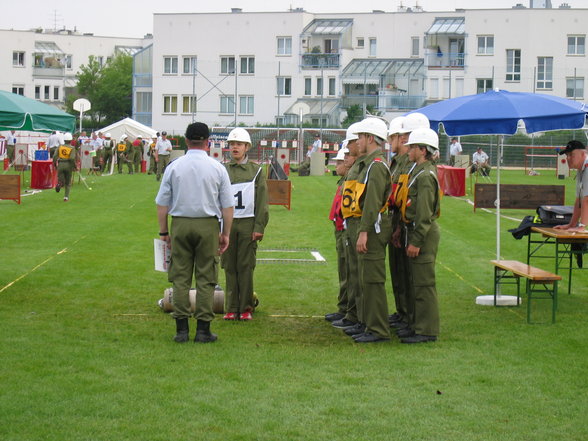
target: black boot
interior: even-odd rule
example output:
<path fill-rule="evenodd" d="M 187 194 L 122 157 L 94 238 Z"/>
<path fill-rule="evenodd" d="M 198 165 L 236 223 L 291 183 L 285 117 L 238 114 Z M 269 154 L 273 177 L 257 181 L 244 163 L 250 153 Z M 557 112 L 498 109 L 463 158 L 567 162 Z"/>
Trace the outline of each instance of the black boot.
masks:
<path fill-rule="evenodd" d="M 197 330 L 194 342 L 197 343 L 206 343 L 213 342 L 217 340 L 217 335 L 210 332 L 210 322 L 205 321 L 201 320 L 197 320 Z"/>
<path fill-rule="evenodd" d="M 189 341 L 189 325 L 188 318 L 181 319 L 176 319 L 176 334 L 174 338 L 174 342 L 183 343 Z"/>

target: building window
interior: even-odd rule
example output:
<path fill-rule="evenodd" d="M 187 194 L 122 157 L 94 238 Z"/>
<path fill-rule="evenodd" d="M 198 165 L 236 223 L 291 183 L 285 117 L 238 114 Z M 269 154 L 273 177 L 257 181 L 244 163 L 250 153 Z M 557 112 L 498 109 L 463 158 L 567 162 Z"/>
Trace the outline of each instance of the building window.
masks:
<path fill-rule="evenodd" d="M 369 56 L 372 57 L 376 57 L 376 54 L 377 42 L 376 38 L 370 38 L 369 41 Z"/>
<path fill-rule="evenodd" d="M 177 74 L 178 72 L 178 58 L 176 57 L 164 57 L 164 74 Z"/>
<path fill-rule="evenodd" d="M 291 55 L 292 53 L 292 38 L 290 37 L 277 37 L 277 55 Z"/>
<path fill-rule="evenodd" d="M 494 55 L 494 36 L 483 35 L 477 37 L 478 42 L 477 55 Z"/>
<path fill-rule="evenodd" d="M 45 100 L 49 100 L 50 98 L 50 86 L 44 86 L 44 98 Z"/>
<path fill-rule="evenodd" d="M 104 57 L 102 56 L 97 56 L 96 59 L 98 63 L 101 66 L 99 67 L 103 67 L 104 63 Z"/>
<path fill-rule="evenodd" d="M 584 95 L 584 78 L 573 77 L 571 78 L 566 78 L 566 97 L 573 99 L 583 99 Z"/>
<path fill-rule="evenodd" d="M 182 73 L 185 74 L 195 74 L 197 70 L 197 57 L 193 56 L 188 56 L 190 57 L 183 57 L 183 68 Z"/>
<path fill-rule="evenodd" d="M 184 95 L 182 98 L 182 113 L 196 113 L 196 111 L 197 97 L 193 95 Z"/>
<path fill-rule="evenodd" d="M 136 113 L 152 113 L 152 92 L 136 92 Z"/>
<path fill-rule="evenodd" d="M 24 96 L 24 86 L 22 85 L 16 85 L 12 86 L 12 93 Z"/>
<path fill-rule="evenodd" d="M 13 60 L 12 65 L 16 67 L 24 67 L 25 52 L 15 51 L 13 51 Z"/>
<path fill-rule="evenodd" d="M 336 80 L 334 77 L 330 77 L 328 81 L 328 95 L 331 96 L 335 96 L 336 94 Z"/>
<path fill-rule="evenodd" d="M 506 77 L 506 81 L 518 82 L 520 81 L 521 63 L 521 49 L 506 49 L 507 60 Z"/>
<path fill-rule="evenodd" d="M 53 90 L 53 99 L 56 101 L 60 100 L 59 99 L 59 87 L 57 86 L 55 86 Z"/>
<path fill-rule="evenodd" d="M 304 79 L 304 95 L 306 96 L 310 96 L 312 93 L 312 79 L 308 77 Z"/>
<path fill-rule="evenodd" d="M 232 96 L 221 96 L 220 99 L 220 113 L 223 114 L 233 114 L 235 111 L 235 106 L 234 97 Z"/>
<path fill-rule="evenodd" d="M 585 35 L 568 35 L 567 40 L 568 41 L 567 48 L 567 55 L 585 55 Z"/>
<path fill-rule="evenodd" d="M 235 72 L 235 57 L 221 57 L 221 74 L 234 74 Z"/>
<path fill-rule="evenodd" d="M 164 106 L 163 113 L 166 114 L 176 114 L 177 112 L 177 95 L 165 95 L 163 96 L 164 100 Z"/>
<path fill-rule="evenodd" d="M 66 68 L 67 69 L 71 70 L 72 68 L 72 56 L 71 54 L 67 54 L 64 58 L 64 64 Z"/>
<path fill-rule="evenodd" d="M 553 57 L 538 57 L 537 82 L 537 89 L 553 89 Z"/>
<path fill-rule="evenodd" d="M 252 96 L 240 96 L 239 99 L 239 114 L 253 115 L 254 113 L 254 97 Z"/>
<path fill-rule="evenodd" d="M 419 37 L 412 37 L 411 40 L 411 57 L 417 57 L 419 56 L 420 46 L 420 41 Z"/>
<path fill-rule="evenodd" d="M 322 96 L 323 94 L 323 78 L 319 77 L 315 80 L 317 80 L 316 88 L 317 92 L 317 96 Z"/>
<path fill-rule="evenodd" d="M 254 74 L 255 72 L 255 58 L 253 57 L 241 57 L 240 62 L 240 73 L 243 74 Z"/>
<path fill-rule="evenodd" d="M 357 48 L 364 48 L 365 46 L 365 41 L 363 37 L 358 37 L 357 40 Z"/>
<path fill-rule="evenodd" d="M 41 87 L 39 86 L 35 86 L 35 99 L 40 100 L 41 98 Z"/>
<path fill-rule="evenodd" d="M 280 96 L 291 96 L 291 78 L 289 77 L 277 77 L 277 94 Z"/>
<path fill-rule="evenodd" d="M 478 79 L 476 80 L 477 84 L 477 94 L 484 93 L 488 91 L 493 89 L 493 80 L 491 79 Z"/>

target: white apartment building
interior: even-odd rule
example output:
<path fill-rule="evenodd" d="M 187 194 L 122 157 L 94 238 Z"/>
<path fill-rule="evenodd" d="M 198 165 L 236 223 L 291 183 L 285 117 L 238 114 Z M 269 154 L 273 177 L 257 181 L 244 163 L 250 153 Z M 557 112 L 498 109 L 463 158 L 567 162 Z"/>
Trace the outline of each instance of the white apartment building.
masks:
<path fill-rule="evenodd" d="M 285 12 L 250 13 L 237 9 L 226 13 L 154 14 L 154 43 L 135 56 L 133 113 L 136 120 L 160 129 L 181 133 L 193 119 L 216 126 L 271 124 L 300 124 L 300 118 L 317 126 L 338 126 L 350 104 L 371 106 L 389 117 L 438 100 L 482 92 L 496 87 L 512 91 L 541 92 L 583 101 L 588 69 L 584 23 L 588 22 L 588 9 L 572 9 L 563 6 L 555 9 L 522 8 L 425 12 L 417 8 L 390 12 L 315 14 L 298 9 Z"/>
<path fill-rule="evenodd" d="M 0 30 L 0 89 L 15 93 L 60 107 L 64 104 L 65 97 L 77 83 L 76 76 L 82 64 L 87 64 L 91 54 L 102 64 L 120 52 L 132 55 L 143 48 L 145 44 L 151 43 L 151 39 L 133 38 L 103 37 L 69 31 L 46 31 L 39 29 L 30 31 L 8 30 Z"/>

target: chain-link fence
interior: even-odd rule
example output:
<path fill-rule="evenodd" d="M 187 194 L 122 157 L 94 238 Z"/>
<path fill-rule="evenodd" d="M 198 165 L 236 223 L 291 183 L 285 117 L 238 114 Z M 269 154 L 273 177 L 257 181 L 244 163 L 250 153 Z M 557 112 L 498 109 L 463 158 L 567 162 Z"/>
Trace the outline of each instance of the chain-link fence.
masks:
<path fill-rule="evenodd" d="M 542 168 L 556 168 L 557 160 L 557 149 L 564 147 L 571 140 L 578 140 L 586 144 L 588 134 L 583 130 L 566 130 L 541 133 L 542 134 L 530 136 L 519 134 L 504 137 L 504 146 L 501 166 L 507 167 Z M 496 167 L 498 155 L 498 148 L 500 140 L 499 136 L 493 135 L 482 136 L 477 135 L 459 137 L 463 150 L 462 155 L 469 155 L 470 159 L 479 146 L 488 154 L 491 166 Z M 443 160 L 448 161 L 449 155 L 449 147 L 452 137 L 442 134 L 440 138 L 440 156 Z"/>

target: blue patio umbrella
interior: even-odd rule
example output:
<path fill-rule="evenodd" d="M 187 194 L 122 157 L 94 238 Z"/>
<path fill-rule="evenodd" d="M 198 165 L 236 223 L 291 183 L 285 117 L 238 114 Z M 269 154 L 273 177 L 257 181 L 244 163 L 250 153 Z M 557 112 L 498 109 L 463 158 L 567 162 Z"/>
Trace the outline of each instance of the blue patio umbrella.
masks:
<path fill-rule="evenodd" d="M 456 136 L 481 134 L 486 135 L 514 135 L 517 131 L 519 122 L 523 121 L 527 133 L 556 130 L 579 129 L 584 126 L 588 107 L 583 103 L 545 94 L 514 92 L 495 89 L 482 94 L 471 95 L 450 99 L 432 104 L 414 111 L 422 113 L 429 118 L 432 129 L 437 130 L 441 124 L 448 136 Z M 503 148 L 503 136 L 500 136 L 499 159 L 497 163 L 496 237 L 497 253 L 497 259 L 501 259 L 500 250 L 500 162 Z"/>
<path fill-rule="evenodd" d="M 471 95 L 450 99 L 432 104 L 414 111 L 425 114 L 431 122 L 431 126 L 435 131 L 441 123 L 446 133 L 450 136 L 485 134 L 512 135 L 516 133 L 519 121 L 523 121 L 527 133 L 567 129 L 578 129 L 583 127 L 588 107 L 583 103 L 545 94 L 510 92 L 503 90 L 494 90 L 481 94 Z"/>

